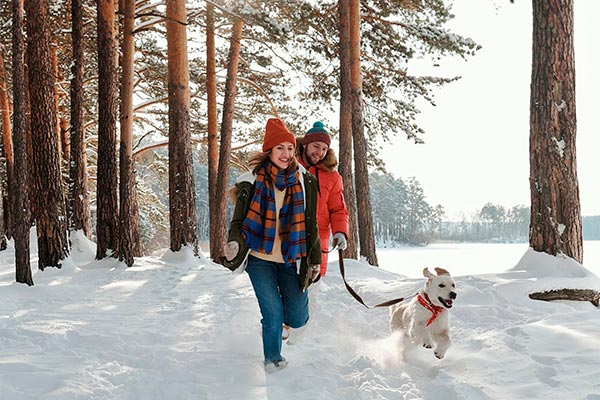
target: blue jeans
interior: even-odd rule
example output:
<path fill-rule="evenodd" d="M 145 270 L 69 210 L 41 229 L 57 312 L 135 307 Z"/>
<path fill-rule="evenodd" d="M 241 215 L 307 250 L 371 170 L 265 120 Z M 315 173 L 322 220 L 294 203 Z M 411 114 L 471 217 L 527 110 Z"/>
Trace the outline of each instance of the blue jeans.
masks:
<path fill-rule="evenodd" d="M 284 359 L 281 355 L 282 339 L 282 327 L 284 323 L 293 328 L 299 328 L 305 325 L 309 319 L 308 296 L 306 291 L 302 291 L 296 270 L 296 265 L 266 261 L 253 256 L 249 254 L 246 270 L 249 276 L 257 298 L 262 317 L 261 321 L 262 329 L 263 350 L 265 362 L 276 362 Z"/>

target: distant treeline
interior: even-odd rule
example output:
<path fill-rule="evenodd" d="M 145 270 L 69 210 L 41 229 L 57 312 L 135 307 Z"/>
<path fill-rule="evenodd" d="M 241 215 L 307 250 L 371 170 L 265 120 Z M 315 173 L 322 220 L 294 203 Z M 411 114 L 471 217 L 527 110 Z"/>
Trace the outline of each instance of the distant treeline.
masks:
<path fill-rule="evenodd" d="M 444 209 L 441 205 L 430 205 L 420 184 L 414 177 L 404 181 L 389 174 L 373 173 L 370 177 L 370 184 L 373 212 L 375 237 L 379 246 L 401 244 L 422 245 L 438 241 L 483 242 L 528 242 L 528 236 L 530 212 L 529 207 L 519 205 L 508 209 L 502 206 L 486 203 L 481 209 L 465 215 L 458 221 L 447 221 Z M 166 245 L 168 237 L 166 183 L 158 179 L 159 173 L 150 178 L 150 191 L 155 193 L 160 205 L 154 204 L 152 208 L 153 212 L 142 212 L 142 235 L 151 243 L 153 248 Z M 208 199 L 206 166 L 201 163 L 195 163 L 196 194 L 198 237 L 203 241 L 208 241 Z M 583 231 L 585 240 L 600 240 L 600 216 L 583 217 Z M 231 186 L 240 172 L 234 169 L 230 181 Z M 150 173 L 139 171 L 140 175 Z"/>
<path fill-rule="evenodd" d="M 488 202 L 479 212 L 474 214 L 471 219 L 457 222 L 443 221 L 438 235 L 434 233 L 435 240 L 446 240 L 470 242 L 526 242 L 530 239 L 528 238 L 529 224 L 529 207 L 521 206 L 516 206 L 508 210 L 504 210 L 502 206 L 494 206 Z M 583 228 L 583 240 L 600 240 L 600 216 L 582 216 Z M 482 216 L 491 209 L 499 210 L 499 218 L 495 220 L 482 220 Z M 502 219 L 503 211 L 505 216 Z"/>
<path fill-rule="evenodd" d="M 416 178 L 409 178 L 406 182 L 389 174 L 372 174 L 370 180 L 376 239 L 379 245 L 392 245 L 397 243 L 419 245 L 440 241 L 481 242 L 496 242 L 500 243 L 517 242 L 528 242 L 530 216 L 530 208 L 521 204 L 508 208 L 490 203 L 485 204 L 482 208 L 469 215 L 465 214 L 460 221 L 447 221 L 444 209 L 441 205 L 433 206 L 427 203 L 424 192 Z M 600 240 L 600 216 L 583 217 L 583 230 L 584 240 Z"/>

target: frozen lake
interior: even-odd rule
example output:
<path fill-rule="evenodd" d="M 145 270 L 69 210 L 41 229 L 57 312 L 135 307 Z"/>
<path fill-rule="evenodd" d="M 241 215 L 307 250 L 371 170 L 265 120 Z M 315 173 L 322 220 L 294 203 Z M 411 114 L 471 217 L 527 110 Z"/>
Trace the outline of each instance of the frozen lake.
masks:
<path fill-rule="evenodd" d="M 515 266 L 524 254 L 528 247 L 528 243 L 499 244 L 481 243 L 440 243 L 422 247 L 411 247 L 405 246 L 394 248 L 378 248 L 377 252 L 379 264 L 382 268 L 408 277 L 417 278 L 422 276 L 422 268 L 427 267 L 440 267 L 448 269 L 455 276 L 472 275 L 502 272 Z M 600 241 L 584 241 L 584 266 L 595 274 L 600 276 Z M 337 255 L 332 254 L 330 260 L 337 259 Z"/>

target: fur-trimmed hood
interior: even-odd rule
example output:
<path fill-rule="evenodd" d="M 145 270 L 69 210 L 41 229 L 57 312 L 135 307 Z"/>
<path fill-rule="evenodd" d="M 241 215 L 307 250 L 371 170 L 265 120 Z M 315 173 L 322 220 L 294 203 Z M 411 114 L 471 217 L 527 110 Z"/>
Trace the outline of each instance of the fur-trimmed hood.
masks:
<path fill-rule="evenodd" d="M 320 169 L 329 172 L 337 170 L 338 160 L 333 149 L 329 148 L 326 155 L 317 165 Z M 304 136 L 300 137 L 296 137 L 297 146 L 296 151 L 297 160 L 301 160 L 304 147 L 303 142 Z"/>

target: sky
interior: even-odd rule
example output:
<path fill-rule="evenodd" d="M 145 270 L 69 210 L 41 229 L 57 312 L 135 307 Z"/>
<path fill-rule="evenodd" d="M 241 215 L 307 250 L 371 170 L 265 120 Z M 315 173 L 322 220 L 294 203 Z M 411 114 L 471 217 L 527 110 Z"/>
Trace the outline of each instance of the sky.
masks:
<path fill-rule="evenodd" d="M 445 266 L 455 274 L 458 296 L 449 314 L 452 344 L 443 360 L 436 359 L 430 349 L 410 348 L 403 360 L 398 336 L 389 332 L 389 310 L 364 308 L 346 292 L 333 258 L 316 296 L 315 311 L 305 334 L 292 345 L 284 343 L 282 353 L 290 363 L 286 369 L 267 375 L 263 369 L 258 306 L 247 273 L 234 273 L 201 257 L 195 259 L 186 247 L 182 252 L 137 258 L 131 269 L 113 259 L 94 262 L 95 245 L 75 234 L 72 254 L 60 270 L 49 268 L 42 272 L 33 268 L 35 287 L 14 283 L 14 249 L 11 241 L 9 249 L 0 253 L 0 398 L 6 400 L 163 400 L 167 399 L 192 400 L 336 400 L 467 399 L 471 400 L 600 399 L 600 339 L 596 331 L 600 320 L 598 309 L 588 302 L 545 302 L 529 300 L 529 292 L 560 287 L 582 287 L 600 290 L 600 279 L 574 261 L 534 252 L 525 246 L 510 251 L 514 258 L 498 265 L 497 260 L 508 253 L 505 245 L 447 245 L 443 247 L 380 249 L 381 269 L 353 260 L 346 260 L 347 279 L 370 305 L 394 298 L 415 295 L 426 281 L 418 272 L 425 266 Z M 588 257 L 589 265 L 600 266 L 600 251 L 594 260 Z M 32 265 L 36 266 L 37 250 L 32 240 Z M 475 257 L 459 257 L 450 254 L 479 254 Z M 460 269 L 454 265 L 461 258 Z"/>
<path fill-rule="evenodd" d="M 428 132 L 422 137 L 427 144 L 417 145 L 401 136 L 393 144 L 381 152 L 389 172 L 404 179 L 414 176 L 422 185 L 428 202 L 433 205 L 442 204 L 450 217 L 470 214 L 489 202 L 507 207 L 518 205 L 530 206 L 529 177 L 529 89 L 531 73 L 531 38 L 532 22 L 531 1 L 517 0 L 511 5 L 508 0 L 492 0 L 480 1 L 456 0 L 453 9 L 456 18 L 447 25 L 454 32 L 473 39 L 483 47 L 474 56 L 467 59 L 443 59 L 439 68 L 428 67 L 429 62 L 416 63 L 412 72 L 424 74 L 432 71 L 443 76 L 463 76 L 460 80 L 437 90 L 435 97 L 437 107 L 422 104 L 418 122 Z M 599 122 L 597 116 L 597 94 L 600 90 L 600 79 L 596 73 L 600 68 L 600 55 L 595 42 L 600 35 L 600 27 L 595 18 L 600 12 L 600 2 L 593 0 L 575 0 L 575 34 L 577 117 L 578 121 L 577 142 L 577 161 L 582 215 L 600 215 L 600 189 L 597 184 L 597 173 L 600 169 L 598 151 L 600 147 Z"/>

